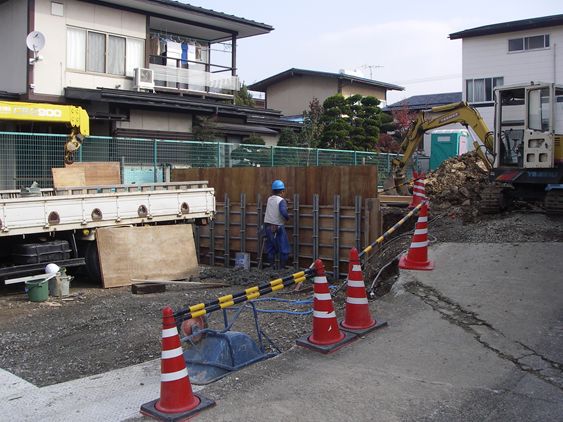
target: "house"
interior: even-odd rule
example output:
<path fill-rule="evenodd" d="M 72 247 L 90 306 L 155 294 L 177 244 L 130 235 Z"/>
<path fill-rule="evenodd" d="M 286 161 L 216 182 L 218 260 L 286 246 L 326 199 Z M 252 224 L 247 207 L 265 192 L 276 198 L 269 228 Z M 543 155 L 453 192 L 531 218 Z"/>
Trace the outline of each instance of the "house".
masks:
<path fill-rule="evenodd" d="M 269 25 L 171 0 L 28 0 L 0 0 L 0 98 L 79 105 L 86 109 L 91 119 L 91 135 L 188 140 L 193 139 L 193 130 L 201 117 L 212 118 L 219 141 L 239 143 L 252 132 L 260 135 L 274 145 L 281 126 L 296 124 L 280 121 L 280 111 L 235 105 L 233 99 L 240 85 L 237 73 L 237 44 L 240 39 L 269 33 L 274 28 Z M 42 128 L 36 124 L 33 131 L 53 129 L 46 126 Z M 26 130 L 25 124 L 19 124 L 15 130 Z M 36 43 L 32 39 L 45 41 Z M 0 130 L 7 128 L 3 123 Z"/>
<path fill-rule="evenodd" d="M 563 82 L 563 14 L 555 15 L 494 24 L 473 28 L 450 34 L 449 38 L 453 40 L 462 39 L 462 61 L 463 99 L 478 108 L 489 127 L 493 128 L 493 90 L 496 86 L 535 82 Z"/>
<path fill-rule="evenodd" d="M 333 73 L 316 71 L 292 68 L 248 86 L 249 90 L 265 92 L 265 103 L 266 107 L 280 110 L 284 116 L 300 116 L 305 111 L 309 109 L 309 102 L 316 97 L 321 103 L 327 98 L 337 94 L 341 94 L 346 97 L 357 94 L 376 97 L 385 105 L 388 90 L 404 90 L 403 87 L 343 73 Z"/>

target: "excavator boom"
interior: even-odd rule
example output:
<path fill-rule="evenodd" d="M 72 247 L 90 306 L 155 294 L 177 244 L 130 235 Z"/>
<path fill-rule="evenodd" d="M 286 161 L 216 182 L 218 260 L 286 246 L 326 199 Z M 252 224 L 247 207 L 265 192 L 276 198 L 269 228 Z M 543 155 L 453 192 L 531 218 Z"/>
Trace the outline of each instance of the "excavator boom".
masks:
<path fill-rule="evenodd" d="M 430 130 L 445 126 L 452 123 L 459 123 L 466 127 L 471 127 L 475 133 L 483 143 L 488 153 L 493 154 L 494 148 L 494 136 L 482 118 L 478 111 L 464 102 L 459 102 L 436 107 L 419 112 L 416 118 L 412 123 L 401 146 L 402 156 L 392 161 L 392 171 L 395 187 L 398 192 L 404 192 L 405 177 L 405 167 L 410 161 L 413 155 L 423 138 L 425 133 Z M 481 149 L 479 143 L 474 143 L 475 148 L 488 169 L 492 169 L 492 164 Z"/>

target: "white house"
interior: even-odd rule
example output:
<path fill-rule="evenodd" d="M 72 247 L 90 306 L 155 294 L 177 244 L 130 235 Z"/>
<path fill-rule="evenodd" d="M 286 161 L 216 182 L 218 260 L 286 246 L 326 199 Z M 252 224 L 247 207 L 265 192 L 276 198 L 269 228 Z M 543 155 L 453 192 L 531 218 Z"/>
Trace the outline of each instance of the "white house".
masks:
<path fill-rule="evenodd" d="M 535 82 L 563 83 L 563 14 L 488 25 L 456 32 L 449 35 L 452 40 L 462 39 L 462 61 L 463 99 L 477 108 L 491 129 L 493 125 L 493 90 L 495 86 Z"/>
<path fill-rule="evenodd" d="M 237 143 L 253 132 L 271 139 L 274 144 L 280 128 L 285 125 L 279 111 L 256 109 L 233 105 L 234 94 L 239 88 L 237 69 L 237 44 L 240 39 L 269 33 L 273 28 L 269 25 L 172 0 L 0 0 L 0 99 L 80 105 L 86 109 L 91 119 L 91 135 L 140 137 L 189 140 L 198 117 L 214 117 L 221 140 Z M 25 47 L 28 33 L 36 37 L 36 52 Z M 22 125 L 17 131 L 26 131 Z"/>

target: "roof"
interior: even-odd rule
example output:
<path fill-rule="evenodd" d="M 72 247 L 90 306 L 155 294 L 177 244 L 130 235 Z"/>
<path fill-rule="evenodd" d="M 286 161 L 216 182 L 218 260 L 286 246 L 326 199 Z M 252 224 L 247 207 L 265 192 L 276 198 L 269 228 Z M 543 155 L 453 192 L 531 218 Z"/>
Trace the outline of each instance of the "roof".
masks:
<path fill-rule="evenodd" d="M 465 30 L 448 35 L 450 39 L 460 39 L 481 36 L 498 34 L 503 33 L 534 29 L 563 25 L 563 14 L 555 15 L 507 22 L 488 25 Z"/>
<path fill-rule="evenodd" d="M 193 36 L 206 41 L 215 42 L 230 40 L 234 34 L 238 39 L 268 33 L 274 29 L 272 26 L 232 15 L 171 0 L 104 0 L 105 4 L 133 11 L 142 11 L 150 15 L 150 28 L 170 33 L 180 34 L 188 32 Z"/>
<path fill-rule="evenodd" d="M 451 92 L 449 93 L 443 93 L 413 96 L 387 106 L 382 110 L 387 111 L 391 111 L 401 109 L 406 106 L 407 110 L 414 111 L 428 109 L 433 107 L 462 101 L 462 92 Z"/>
<path fill-rule="evenodd" d="M 291 78 L 295 76 L 311 76 L 323 78 L 329 78 L 336 79 L 353 83 L 359 83 L 376 87 L 384 88 L 390 90 L 396 90 L 400 91 L 404 90 L 404 87 L 392 84 L 345 74 L 343 73 L 333 73 L 292 68 L 248 86 L 250 90 L 265 92 L 268 87 L 283 80 Z"/>
<path fill-rule="evenodd" d="M 268 109 L 258 109 L 247 106 L 240 106 L 212 100 L 165 94 L 102 88 L 94 89 L 70 87 L 65 87 L 65 98 L 71 100 L 75 103 L 85 104 L 93 102 L 104 102 L 158 110 L 198 112 L 204 114 L 215 114 L 242 117 L 255 118 L 254 123 L 261 123 L 269 119 L 275 120 L 281 116 L 281 112 L 276 110 Z"/>

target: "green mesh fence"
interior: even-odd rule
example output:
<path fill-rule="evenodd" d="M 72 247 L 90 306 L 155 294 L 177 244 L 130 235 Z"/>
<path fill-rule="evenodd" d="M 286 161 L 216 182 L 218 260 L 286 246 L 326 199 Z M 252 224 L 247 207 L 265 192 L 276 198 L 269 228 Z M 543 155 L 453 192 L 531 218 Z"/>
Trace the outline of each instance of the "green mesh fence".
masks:
<path fill-rule="evenodd" d="M 121 138 L 90 136 L 84 142 L 74 160 L 78 162 L 116 161 L 121 163 L 123 179 L 123 183 L 148 183 L 166 180 L 166 174 L 171 168 L 206 167 L 226 167 L 259 166 L 263 167 L 288 166 L 332 166 L 377 165 L 380 184 L 388 175 L 392 158 L 397 155 L 352 151 L 299 148 L 237 144 L 133 138 Z M 29 186 L 33 181 L 37 181 L 42 188 L 52 187 L 51 167 L 64 167 L 63 158 L 66 135 L 0 132 L 0 190 L 18 189 Z"/>

